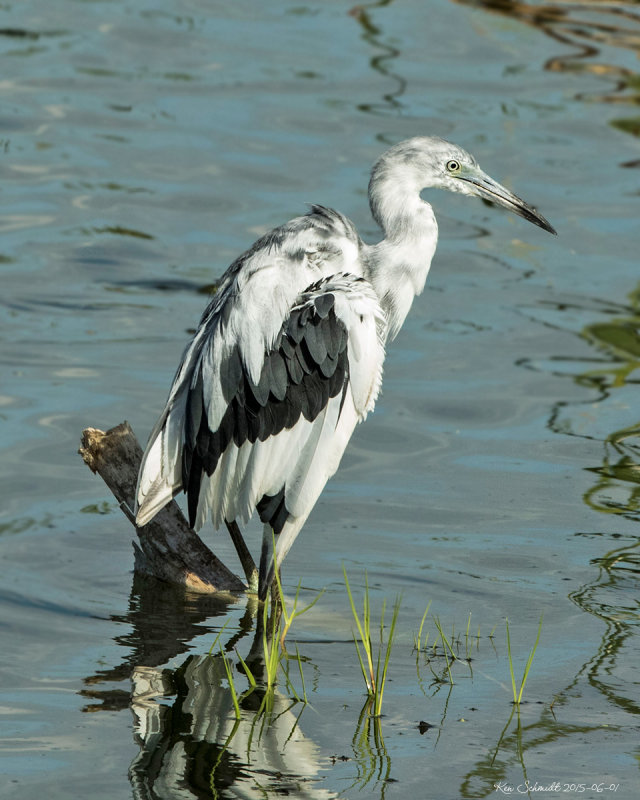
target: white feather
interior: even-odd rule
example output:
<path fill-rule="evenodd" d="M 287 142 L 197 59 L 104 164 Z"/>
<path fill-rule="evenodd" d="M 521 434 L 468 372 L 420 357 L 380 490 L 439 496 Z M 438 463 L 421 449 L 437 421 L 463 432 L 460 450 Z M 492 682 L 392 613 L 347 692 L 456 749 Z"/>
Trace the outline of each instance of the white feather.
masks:
<path fill-rule="evenodd" d="M 245 441 L 238 450 L 234 471 L 233 481 L 233 485 L 228 497 L 226 513 L 225 519 L 230 520 L 241 519 L 244 523 L 248 522 L 256 502 L 250 505 L 242 489 L 243 483 L 247 475 L 248 465 L 251 460 L 257 444 L 252 445 L 249 441 Z"/>

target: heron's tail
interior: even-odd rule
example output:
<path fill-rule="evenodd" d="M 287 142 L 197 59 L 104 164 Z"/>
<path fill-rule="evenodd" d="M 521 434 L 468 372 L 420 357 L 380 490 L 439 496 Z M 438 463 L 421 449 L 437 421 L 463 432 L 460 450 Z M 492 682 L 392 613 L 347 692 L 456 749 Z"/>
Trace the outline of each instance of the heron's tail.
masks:
<path fill-rule="evenodd" d="M 152 432 L 142 459 L 137 481 L 135 510 L 137 527 L 141 527 L 146 524 L 169 502 L 182 490 L 182 430 L 176 415 L 172 415 L 171 410 L 167 407 Z"/>

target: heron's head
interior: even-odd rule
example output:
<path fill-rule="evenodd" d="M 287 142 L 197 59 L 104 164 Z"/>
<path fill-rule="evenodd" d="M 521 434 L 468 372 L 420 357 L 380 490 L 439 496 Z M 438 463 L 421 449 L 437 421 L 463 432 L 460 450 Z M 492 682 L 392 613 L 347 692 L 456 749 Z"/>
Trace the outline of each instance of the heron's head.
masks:
<path fill-rule="evenodd" d="M 419 191 L 427 188 L 440 188 L 467 195 L 476 196 L 504 207 L 536 225 L 551 233 L 556 234 L 555 230 L 545 218 L 535 209 L 481 170 L 474 157 L 458 146 L 436 137 L 418 137 L 402 142 L 388 150 L 381 158 L 374 170 L 395 171 L 406 181 Z"/>

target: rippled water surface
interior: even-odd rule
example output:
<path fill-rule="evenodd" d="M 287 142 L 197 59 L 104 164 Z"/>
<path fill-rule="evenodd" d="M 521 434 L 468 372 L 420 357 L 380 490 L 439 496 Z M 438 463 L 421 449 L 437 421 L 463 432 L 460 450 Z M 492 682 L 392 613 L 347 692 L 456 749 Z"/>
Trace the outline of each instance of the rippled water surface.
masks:
<path fill-rule="evenodd" d="M 1 798 L 106 798 L 275 797 L 482 798 L 538 786 L 535 796 L 638 797 L 640 419 L 637 368 L 640 364 L 640 115 L 640 7 L 634 3 L 382 2 L 368 4 L 276 2 L 16 0 L 0 3 L 0 342 L 0 450 Z M 558 238 L 477 200 L 432 194 L 442 235 L 428 284 L 388 354 L 383 393 L 375 413 L 359 431 L 286 562 L 283 581 L 290 596 L 301 579 L 305 603 L 327 588 L 312 610 L 294 622 L 288 645 L 303 657 L 307 707 L 281 679 L 272 716 L 264 726 L 248 702 L 236 727 L 223 660 L 206 656 L 220 629 L 233 667 L 251 644 L 251 610 L 133 578 L 132 529 L 105 488 L 76 455 L 81 430 L 129 421 L 144 441 L 160 409 L 178 359 L 216 278 L 260 234 L 318 201 L 346 212 L 369 242 L 378 235 L 365 203 L 369 166 L 388 143 L 424 133 L 446 136 L 472 151 L 485 169 L 542 210 L 559 232 Z M 361 604 L 366 568 L 374 613 L 403 595 L 380 723 L 367 718 L 341 564 Z M 441 646 L 434 657 L 414 652 L 414 636 L 431 601 L 424 630 L 435 643 L 437 619 L 461 656 L 449 679 Z M 508 617 L 516 678 L 519 682 L 542 615 L 542 633 L 519 712 L 514 715 L 504 619 Z M 236 568 L 225 536 L 205 534 L 218 554 Z"/>

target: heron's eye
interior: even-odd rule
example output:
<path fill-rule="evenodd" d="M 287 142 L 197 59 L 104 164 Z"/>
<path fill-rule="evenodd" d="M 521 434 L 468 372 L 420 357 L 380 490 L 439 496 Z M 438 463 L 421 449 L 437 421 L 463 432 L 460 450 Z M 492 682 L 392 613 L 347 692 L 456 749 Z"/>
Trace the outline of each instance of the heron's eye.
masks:
<path fill-rule="evenodd" d="M 456 160 L 451 159 L 446 164 L 446 168 L 448 172 L 452 173 L 456 173 L 460 171 L 460 163 Z"/>

